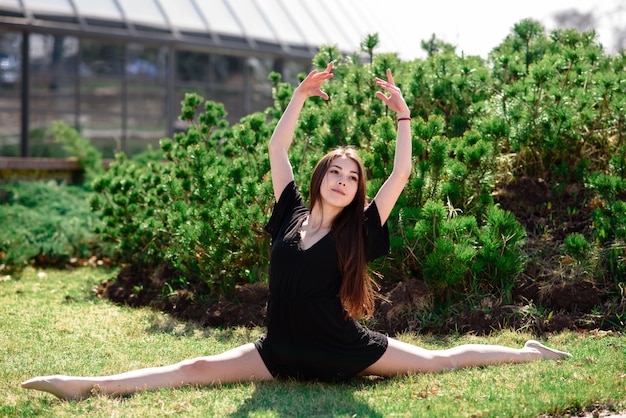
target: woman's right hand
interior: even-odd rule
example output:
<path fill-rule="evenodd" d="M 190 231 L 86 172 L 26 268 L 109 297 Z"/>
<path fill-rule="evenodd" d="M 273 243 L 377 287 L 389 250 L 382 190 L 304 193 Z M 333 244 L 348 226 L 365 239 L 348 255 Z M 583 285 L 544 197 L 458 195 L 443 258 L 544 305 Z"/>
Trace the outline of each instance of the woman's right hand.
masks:
<path fill-rule="evenodd" d="M 386 74 L 387 72 L 388 81 L 376 77 L 376 85 L 390 93 L 388 98 L 384 93 L 379 91 L 375 93 L 391 110 L 397 113 L 398 117 L 404 117 L 402 118 L 410 117 L 410 110 L 403 97 L 401 90 L 396 86 L 390 69 L 387 69 Z"/>
<path fill-rule="evenodd" d="M 318 96 L 326 100 L 330 99 L 329 98 L 328 94 L 320 89 L 326 80 L 330 79 L 335 75 L 331 72 L 333 68 L 333 64 L 331 61 L 323 72 L 319 72 L 316 69 L 312 70 L 296 89 L 294 94 L 302 94 L 306 97 Z"/>

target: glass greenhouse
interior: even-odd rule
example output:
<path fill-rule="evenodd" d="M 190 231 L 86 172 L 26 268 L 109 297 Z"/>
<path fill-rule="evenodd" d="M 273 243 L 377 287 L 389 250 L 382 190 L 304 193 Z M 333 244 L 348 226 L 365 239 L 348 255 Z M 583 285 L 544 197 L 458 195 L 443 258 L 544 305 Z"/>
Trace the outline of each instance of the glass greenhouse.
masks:
<path fill-rule="evenodd" d="M 299 72 L 307 71 L 312 59 L 321 44 L 336 45 L 348 53 L 359 50 L 360 42 L 369 34 L 377 33 L 385 40 L 384 30 L 362 10 L 374 10 L 369 0 L 319 0 L 314 4 L 301 0 L 0 0 L 0 126 L 0 157 L 55 157 L 63 155 L 60 145 L 52 143 L 44 134 L 53 121 L 62 120 L 76 128 L 100 150 L 105 158 L 110 158 L 120 149 L 131 155 L 157 145 L 159 139 L 181 128 L 178 118 L 181 100 L 187 92 L 196 92 L 205 98 L 223 103 L 232 122 L 249 113 L 271 106 L 271 86 L 266 76 L 272 70 L 280 72 L 284 80 L 295 83 Z"/>

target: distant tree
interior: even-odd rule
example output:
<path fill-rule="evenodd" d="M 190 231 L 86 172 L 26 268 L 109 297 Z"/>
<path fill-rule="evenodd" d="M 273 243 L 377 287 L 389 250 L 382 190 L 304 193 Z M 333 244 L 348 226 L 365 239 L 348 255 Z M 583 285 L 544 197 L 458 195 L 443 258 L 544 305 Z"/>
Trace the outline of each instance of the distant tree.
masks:
<path fill-rule="evenodd" d="M 365 40 L 361 42 L 361 50 L 367 53 L 369 57 L 369 62 L 372 63 L 374 59 L 374 49 L 378 46 L 379 42 L 379 37 L 378 33 L 374 33 L 366 36 Z"/>
<path fill-rule="evenodd" d="M 436 38 L 435 34 L 432 34 L 431 38 L 426 41 L 421 41 L 421 46 L 423 50 L 427 53 L 428 57 L 441 53 L 449 52 L 454 54 L 456 49 L 453 45 L 446 42 L 442 40 Z"/>

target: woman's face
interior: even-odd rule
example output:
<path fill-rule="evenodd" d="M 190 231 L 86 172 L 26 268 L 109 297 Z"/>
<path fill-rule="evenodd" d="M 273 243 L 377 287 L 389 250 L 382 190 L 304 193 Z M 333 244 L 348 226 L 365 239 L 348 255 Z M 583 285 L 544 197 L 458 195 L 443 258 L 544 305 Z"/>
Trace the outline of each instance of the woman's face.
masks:
<path fill-rule="evenodd" d="M 323 179 L 320 188 L 320 195 L 325 205 L 330 205 L 339 208 L 343 208 L 349 205 L 353 200 L 357 192 L 359 184 L 359 172 L 357 162 L 346 156 L 336 157 L 331 163 L 330 166 Z"/>

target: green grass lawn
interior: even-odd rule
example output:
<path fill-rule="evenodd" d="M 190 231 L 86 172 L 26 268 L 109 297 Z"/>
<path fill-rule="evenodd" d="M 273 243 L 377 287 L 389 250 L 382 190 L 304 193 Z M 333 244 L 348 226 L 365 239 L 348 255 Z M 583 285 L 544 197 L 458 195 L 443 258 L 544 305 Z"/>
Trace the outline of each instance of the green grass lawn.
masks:
<path fill-rule="evenodd" d="M 97 396 L 81 402 L 63 402 L 48 394 L 21 389 L 18 383 L 33 376 L 51 374 L 112 374 L 135 368 L 168 364 L 187 358 L 217 353 L 257 338 L 262 333 L 261 329 L 204 329 L 147 309 L 129 309 L 97 298 L 91 287 L 116 273 L 104 269 L 83 268 L 70 271 L 47 270 L 43 275 L 29 268 L 18 278 L 0 278 L 0 416 L 91 416 L 95 417 L 212 416 L 243 416 L 266 417 L 301 416 L 385 417 L 394 416 L 472 417 L 489 416 L 512 417 L 559 416 L 595 410 L 618 411 L 626 409 L 626 338 L 622 335 L 598 332 L 557 334 L 544 339 L 549 345 L 572 352 L 575 357 L 565 361 L 541 361 L 528 364 L 498 366 L 386 379 L 359 379 L 348 384 L 334 385 L 313 383 L 273 382 L 229 385 L 220 387 L 198 387 L 142 393 L 126 397 Z M 455 336 L 440 338 L 417 335 L 402 335 L 400 339 L 431 348 L 441 348 L 464 343 L 494 343 L 519 347 L 532 335 L 502 331 L 489 337 Z"/>

